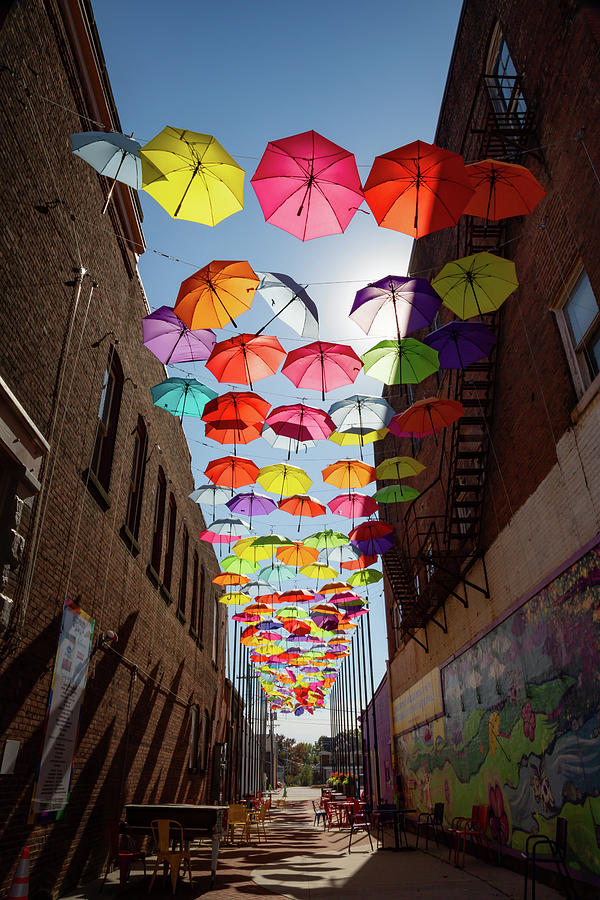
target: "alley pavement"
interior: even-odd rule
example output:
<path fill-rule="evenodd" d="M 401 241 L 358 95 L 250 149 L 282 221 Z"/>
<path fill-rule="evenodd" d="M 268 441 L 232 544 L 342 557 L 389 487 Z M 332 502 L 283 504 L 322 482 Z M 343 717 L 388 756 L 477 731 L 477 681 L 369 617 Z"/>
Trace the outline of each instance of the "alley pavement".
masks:
<path fill-rule="evenodd" d="M 353 837 L 352 852 L 348 854 L 348 831 L 327 831 L 315 826 L 311 800 L 319 800 L 319 790 L 307 788 L 289 788 L 286 808 L 274 806 L 271 820 L 266 822 L 267 842 L 258 842 L 256 830 L 252 833 L 250 843 L 222 844 L 215 887 L 210 889 L 210 844 L 194 844 L 192 851 L 193 885 L 186 874 L 179 879 L 176 896 L 181 900 L 190 900 L 207 895 L 213 900 L 248 897 L 300 900 L 380 900 L 401 900 L 421 897 L 433 900 L 455 900 L 473 898 L 480 900 L 520 900 L 523 896 L 523 876 L 467 854 L 465 869 L 457 868 L 448 862 L 448 849 L 430 842 L 428 851 L 414 849 L 414 836 L 409 834 L 409 848 L 396 852 L 371 850 L 366 833 Z M 68 900 L 137 900 L 148 896 L 149 879 L 135 868 L 124 890 L 120 894 L 117 870 L 111 874 L 100 896 L 100 880 L 68 895 Z M 170 880 L 156 879 L 151 896 L 161 898 L 172 897 Z M 545 885 L 537 884 L 536 900 L 557 900 L 562 895 Z M 147 859 L 148 872 L 153 872 L 153 859 Z"/>

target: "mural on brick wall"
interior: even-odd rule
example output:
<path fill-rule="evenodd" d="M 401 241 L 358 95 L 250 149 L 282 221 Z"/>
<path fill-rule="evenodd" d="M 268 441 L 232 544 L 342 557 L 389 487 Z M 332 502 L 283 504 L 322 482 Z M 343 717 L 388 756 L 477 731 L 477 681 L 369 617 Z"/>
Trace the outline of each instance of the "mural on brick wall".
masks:
<path fill-rule="evenodd" d="M 438 799 L 445 802 L 445 818 L 470 814 L 473 803 L 490 805 L 490 836 L 499 843 L 515 850 L 523 849 L 528 834 L 539 833 L 554 838 L 557 816 L 568 818 L 569 864 L 588 875 L 600 875 L 600 546 L 591 551 L 442 670 L 445 716 L 396 738 L 397 755 L 410 805 L 425 809 Z"/>

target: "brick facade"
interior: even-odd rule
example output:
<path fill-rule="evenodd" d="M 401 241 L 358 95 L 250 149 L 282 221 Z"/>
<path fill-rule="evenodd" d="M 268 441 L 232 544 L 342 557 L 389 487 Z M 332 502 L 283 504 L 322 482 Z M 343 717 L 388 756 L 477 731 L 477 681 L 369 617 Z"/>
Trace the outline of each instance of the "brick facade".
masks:
<path fill-rule="evenodd" d="M 100 215 L 107 189 L 106 181 L 70 152 L 69 133 L 94 128 L 92 118 L 120 131 L 90 8 L 85 0 L 34 0 L 15 4 L 0 19 L 2 234 L 0 241 L 0 362 L 2 422 L 18 437 L 2 447 L 1 587 L 4 617 L 0 634 L 0 733 L 21 743 L 14 775 L 0 776 L 0 888 L 6 890 L 23 845 L 31 846 L 31 891 L 61 892 L 98 873 L 106 854 L 105 823 L 121 815 L 125 801 L 207 801 L 215 798 L 210 783 L 212 745 L 225 740 L 227 708 L 224 679 L 226 616 L 211 582 L 219 567 L 213 551 L 196 537 L 204 526 L 201 510 L 186 496 L 194 488 L 189 452 L 180 421 L 153 406 L 149 388 L 165 378 L 165 368 L 142 346 L 140 321 L 149 312 L 137 270 L 135 250 L 144 251 L 136 195 L 118 186 L 105 216 Z M 63 817 L 53 825 L 27 824 L 64 598 L 75 600 L 96 620 L 96 635 L 75 760 L 70 801 Z M 99 404 L 107 361 L 116 352 L 124 380 L 107 496 L 87 478 L 97 433 Z M 149 574 L 159 465 L 165 473 L 167 501 L 172 493 L 177 509 L 171 592 L 161 589 L 166 541 L 164 534 L 159 579 Z M 142 416 L 148 437 L 138 540 L 134 541 L 124 532 L 136 427 Z M 195 773 L 187 768 L 191 707 L 199 706 L 200 759 Z M 190 532 L 185 596 L 181 590 L 183 530 Z M 195 552 L 199 560 L 196 622 L 191 621 Z M 97 639 L 110 629 L 119 635 L 111 650 Z"/>

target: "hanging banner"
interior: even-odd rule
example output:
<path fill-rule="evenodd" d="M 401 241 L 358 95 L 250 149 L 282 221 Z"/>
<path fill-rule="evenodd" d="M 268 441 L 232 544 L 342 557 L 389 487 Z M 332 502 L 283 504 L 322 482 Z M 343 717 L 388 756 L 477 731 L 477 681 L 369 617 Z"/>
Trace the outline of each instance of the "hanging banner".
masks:
<path fill-rule="evenodd" d="M 64 606 L 59 640 L 44 726 L 44 735 L 40 763 L 38 768 L 30 812 L 30 821 L 39 816 L 57 818 L 68 803 L 72 774 L 73 759 L 77 741 L 80 714 L 87 678 L 94 628 L 94 620 L 74 603 L 66 599 Z"/>

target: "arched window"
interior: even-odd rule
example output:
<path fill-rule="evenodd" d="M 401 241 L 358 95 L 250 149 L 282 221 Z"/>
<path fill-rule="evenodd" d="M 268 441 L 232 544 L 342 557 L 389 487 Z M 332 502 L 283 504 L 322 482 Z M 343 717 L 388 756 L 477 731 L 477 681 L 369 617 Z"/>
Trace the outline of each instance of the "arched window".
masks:
<path fill-rule="evenodd" d="M 124 379 L 122 367 L 118 355 L 111 346 L 107 367 L 105 371 L 100 399 L 95 443 L 90 470 L 103 490 L 107 492 L 109 487 Z"/>
<path fill-rule="evenodd" d="M 155 573 L 158 579 L 160 576 L 164 523 L 166 503 L 166 477 L 163 469 L 159 466 L 158 471 L 155 501 L 154 524 L 151 559 L 151 566 Z"/>
<path fill-rule="evenodd" d="M 125 524 L 131 536 L 136 540 L 138 539 L 141 511 L 141 505 L 144 485 L 148 439 L 146 426 L 143 418 L 140 414 L 134 434 L 134 449 L 129 484 L 126 520 Z"/>

